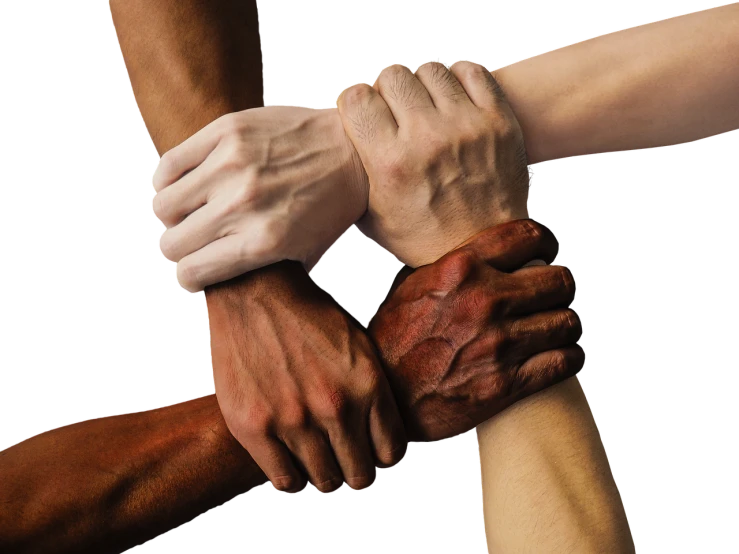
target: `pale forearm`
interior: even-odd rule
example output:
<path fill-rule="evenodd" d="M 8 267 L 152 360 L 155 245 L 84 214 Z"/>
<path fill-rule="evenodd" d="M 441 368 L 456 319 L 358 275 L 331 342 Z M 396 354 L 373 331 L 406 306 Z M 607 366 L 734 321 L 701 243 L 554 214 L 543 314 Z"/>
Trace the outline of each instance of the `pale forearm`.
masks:
<path fill-rule="evenodd" d="M 517 63 L 494 72 L 505 91 L 523 129 L 530 163 L 585 154 L 661 146 L 691 141 L 739 128 L 739 23 L 739 3 L 622 31 L 570 46 Z"/>
<path fill-rule="evenodd" d="M 161 409 L 83 422 L 38 435 L 0 453 L 0 551 L 9 554 L 31 552 L 118 553 L 139 544 L 192 519 L 198 515 L 267 480 L 248 454 L 230 434 L 221 415 L 215 395 Z"/>
<path fill-rule="evenodd" d="M 495 553 L 541 552 L 558 553 L 627 553 L 635 551 L 618 490 L 612 476 L 605 452 L 586 399 L 575 377 L 524 400 L 478 427 L 483 485 L 485 522 L 489 551 Z"/>

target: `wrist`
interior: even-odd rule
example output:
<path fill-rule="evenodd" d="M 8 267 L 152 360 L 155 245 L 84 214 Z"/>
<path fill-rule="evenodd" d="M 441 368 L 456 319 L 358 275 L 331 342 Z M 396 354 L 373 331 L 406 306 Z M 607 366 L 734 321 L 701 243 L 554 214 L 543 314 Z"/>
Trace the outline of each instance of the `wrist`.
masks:
<path fill-rule="evenodd" d="M 344 129 L 338 109 L 337 108 L 322 110 L 327 130 L 333 144 L 337 145 L 337 150 L 341 160 L 341 166 L 344 176 L 343 180 L 353 200 L 354 212 L 354 222 L 360 219 L 367 210 L 369 199 L 369 179 L 356 149 Z"/>

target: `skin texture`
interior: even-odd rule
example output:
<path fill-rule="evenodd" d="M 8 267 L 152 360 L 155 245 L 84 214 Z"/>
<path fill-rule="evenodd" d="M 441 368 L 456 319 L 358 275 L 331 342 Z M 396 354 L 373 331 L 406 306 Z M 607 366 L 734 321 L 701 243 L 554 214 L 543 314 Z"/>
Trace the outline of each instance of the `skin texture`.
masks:
<path fill-rule="evenodd" d="M 361 326 L 328 295 L 316 286 L 295 261 L 278 263 L 275 269 L 285 273 L 277 285 L 271 282 L 274 271 L 266 275 L 260 270 L 249 273 L 226 285 L 227 291 L 209 305 L 215 385 L 224 416 L 232 433 L 263 468 L 279 467 L 276 473 L 266 471 L 276 488 L 291 491 L 304 485 L 291 457 L 290 452 L 296 455 L 315 486 L 322 491 L 336 490 L 344 481 L 355 489 L 368 487 L 375 479 L 375 464 L 390 465 L 402 457 L 406 446 L 405 433 L 393 396 L 372 345 Z M 226 339 L 220 329 L 230 329 Z M 389 412 L 393 418 L 382 417 Z"/>
<path fill-rule="evenodd" d="M 654 147 L 687 142 L 739 128 L 739 108 L 736 91 L 739 86 L 739 66 L 733 62 L 739 50 L 739 3 L 606 35 L 545 54 L 494 71 L 523 132 L 528 163 L 593 153 Z M 169 258 L 180 261 L 179 280 L 190 291 L 238 274 L 239 269 L 257 267 L 278 259 L 298 259 L 310 268 L 331 242 L 346 229 L 348 220 L 320 209 L 325 218 L 309 221 L 304 228 L 287 225 L 277 217 L 277 207 L 300 209 L 316 199 L 315 205 L 335 206 L 340 201 L 352 217 L 381 202 L 380 194 L 362 185 L 368 179 L 361 163 L 348 152 L 352 148 L 347 137 L 335 132 L 338 115 L 334 110 L 306 110 L 295 110 L 293 123 L 272 131 L 269 126 L 258 126 L 255 133 L 277 147 L 274 164 L 252 153 L 253 142 L 239 130 L 239 120 L 256 118 L 234 114 L 235 124 L 227 126 L 226 142 L 245 146 L 206 158 L 200 177 L 171 185 L 181 189 L 194 186 L 212 196 L 238 188 L 244 196 L 232 196 L 227 215 L 220 219 L 217 210 L 211 210 L 188 224 L 189 230 L 170 232 L 162 246 Z M 197 205 L 181 199 L 181 195 L 173 193 L 163 196 L 165 208 L 157 212 L 170 227 Z M 455 83 L 439 64 L 425 64 L 417 75 L 427 85 L 440 78 L 440 85 Z M 360 222 L 360 228 L 375 239 L 386 240 L 382 220 L 371 210 Z M 506 207 L 504 197 L 485 198 L 479 190 L 467 200 L 485 201 L 491 212 L 519 207 L 517 201 Z M 406 71 L 397 67 L 388 69 L 375 86 L 391 90 L 396 77 Z M 256 226 L 274 250 L 260 248 L 260 242 L 246 238 L 244 230 Z M 218 253 L 202 245 L 209 235 L 221 238 L 225 232 L 230 240 L 220 243 Z M 301 202 L 287 196 L 275 199 L 274 193 L 301 190 Z M 395 235 L 409 234 L 401 219 L 392 231 Z M 314 152 L 313 156 L 291 156 L 286 164 L 284 156 L 294 152 Z M 200 157 L 176 154 L 191 166 Z M 259 191 L 256 198 L 270 198 L 269 202 L 254 202 L 250 190 Z M 446 214 L 446 226 L 455 220 L 456 214 Z M 319 133 L 324 136 L 318 152 L 315 145 Z M 295 148 L 283 144 L 288 134 Z M 353 198 L 354 191 L 364 191 L 365 196 Z M 411 87 L 399 92 L 409 93 L 418 88 Z M 438 113 L 449 113 L 440 105 Z"/>
<path fill-rule="evenodd" d="M 425 64 L 414 74 L 402 66 L 392 66 L 382 71 L 374 87 L 359 84 L 344 91 L 337 102 L 345 130 L 352 141 L 367 172 L 370 188 L 368 211 L 358 225 L 365 233 L 408 265 L 415 267 L 434 261 L 483 229 L 502 221 L 527 217 L 526 205 L 529 178 L 521 129 L 493 77 L 483 66 L 460 61 L 449 69 L 438 63 Z"/>
<path fill-rule="evenodd" d="M 736 92 L 739 87 L 739 66 L 735 61 L 739 51 L 739 4 L 732 4 L 606 35 L 541 55 L 495 71 L 496 78 L 503 88 L 523 130 L 530 163 L 595 153 L 656 147 L 693 141 L 739 128 L 739 103 Z"/>
<path fill-rule="evenodd" d="M 375 464 L 391 466 L 402 458 L 406 446 L 401 421 L 379 363 L 360 327 L 331 299 L 321 303 L 295 302 L 308 276 L 300 264 L 279 264 L 263 268 L 246 280 L 231 281 L 206 291 L 211 326 L 216 394 L 230 430 L 239 439 L 278 489 L 293 492 L 303 488 L 308 478 L 324 493 L 336 489 L 347 477 L 351 486 L 360 488 L 373 482 Z M 204 2 L 197 0 L 110 0 L 113 19 L 136 98 L 158 152 L 164 153 L 222 115 L 261 105 L 262 79 L 256 3 L 231 0 Z M 256 351 L 268 328 L 272 345 L 291 343 L 279 367 L 255 364 L 242 353 Z M 273 312 L 260 298 L 275 302 L 274 306 L 293 306 L 290 316 L 295 326 L 312 332 L 308 335 L 279 336 L 287 311 Z M 279 377 L 280 383 L 290 383 L 292 388 L 272 390 L 270 395 L 247 388 Z M 247 327 L 246 313 L 260 305 L 260 331 Z M 342 420 L 321 410 L 327 399 L 338 399 Z M 259 433 L 255 433 L 252 412 L 260 418 Z M 311 383 L 310 390 L 297 390 L 303 383 Z"/>
<path fill-rule="evenodd" d="M 161 250 L 167 258 L 178 263 L 178 280 L 185 289 L 195 292 L 210 284 L 224 281 L 260 267 L 286 259 L 300 261 L 308 269 L 312 268 L 332 243 L 365 212 L 367 201 L 367 182 L 362 179 L 355 179 L 357 162 L 354 150 L 345 140 L 343 128 L 331 110 L 284 107 L 267 107 L 225 115 L 162 157 L 154 177 L 157 194 L 154 199 L 154 213 L 168 228 L 161 240 Z"/>
<path fill-rule="evenodd" d="M 40 435 L 0 452 L 0 551 L 7 554 L 48 552 L 101 553 L 120 552 L 152 538 L 266 481 L 266 476 L 229 431 L 214 395 L 158 410 L 83 422 Z M 538 384 L 531 381 L 524 390 L 489 388 L 502 375 L 520 373 L 519 364 L 486 345 L 491 332 L 500 333 L 514 351 L 534 353 L 555 346 L 574 352 L 579 331 L 576 314 L 566 310 L 546 311 L 556 298 L 570 298 L 572 290 L 545 278 L 563 273 L 561 268 L 518 269 L 533 258 L 552 259 L 558 250 L 556 240 L 546 228 L 525 219 L 487 230 L 462 250 L 414 273 L 406 267 L 372 322 L 372 333 L 383 338 L 378 355 L 392 360 L 402 351 L 413 352 L 413 365 L 408 357 L 387 369 L 391 382 L 397 383 L 401 409 L 417 440 L 450 436 L 466 431 Z M 515 325 L 506 330 L 489 318 L 489 305 L 527 305 L 542 312 L 537 321 L 538 335 L 521 338 Z M 455 345 L 467 342 L 478 351 L 476 364 L 446 349 L 427 348 L 430 329 L 444 329 L 444 339 Z M 582 355 L 561 366 L 543 366 L 535 377 L 560 381 L 581 369 Z M 302 302 L 327 302 L 330 298 L 306 276 L 301 285 Z M 488 285 L 499 282 L 501 275 L 508 275 L 517 285 L 496 290 Z M 475 326 L 449 325 L 449 309 L 454 319 L 467 318 Z M 460 268 L 479 277 L 480 285 L 460 277 Z M 460 409 L 472 406 L 466 418 L 460 418 Z M 449 385 L 450 374 L 464 387 Z M 474 404 L 460 404 L 461 394 Z M 427 293 L 420 303 L 415 291 Z M 518 323 L 531 321 L 531 316 L 517 319 Z M 417 323 L 409 327 L 406 315 Z"/>
<path fill-rule="evenodd" d="M 566 268 L 551 266 L 521 267 L 535 260 L 552 261 L 557 252 L 554 237 L 542 239 L 540 226 L 526 228 L 523 220 L 497 226 L 498 234 L 484 232 L 464 246 L 446 255 L 432 265 L 399 274 L 389 295 L 369 324 L 369 333 L 376 344 L 402 412 L 409 439 L 415 441 L 440 440 L 471 430 L 475 421 L 485 421 L 518 400 L 574 374 L 583 367 L 584 353 L 576 343 L 582 331 L 578 316 L 568 308 L 575 295 L 574 279 Z M 394 329 L 407 329 L 409 334 L 396 333 Z M 521 240 L 521 232 L 529 234 L 526 242 Z M 511 240 L 519 244 L 511 249 Z"/>
<path fill-rule="evenodd" d="M 525 406 L 503 411 L 479 427 L 486 527 L 490 552 L 631 552 L 633 547 L 626 516 L 585 396 L 575 378 L 531 396 Z M 404 194 L 403 182 L 413 182 L 432 197 L 444 179 L 436 178 L 441 154 L 458 153 L 469 126 L 460 115 L 458 127 L 451 126 L 436 134 L 428 132 L 428 98 L 418 91 L 401 95 L 359 86 L 360 95 L 343 94 L 338 103 L 342 119 L 363 161 L 368 159 L 370 183 Z M 535 332 L 537 316 L 511 321 L 510 315 L 525 315 L 526 310 L 508 302 L 477 304 L 485 307 L 485 322 L 494 326 L 479 343 L 466 337 L 460 344 L 444 334 L 459 324 L 475 336 L 475 318 L 454 319 L 456 301 L 451 295 L 443 318 L 430 329 L 414 322 L 413 315 L 424 311 L 424 300 L 440 292 L 412 286 L 412 275 L 396 288 L 400 291 L 411 282 L 410 291 L 403 291 L 416 301 L 406 317 L 401 307 L 393 314 L 427 338 L 407 349 L 401 340 L 388 349 L 380 332 L 375 340 L 393 355 L 382 360 L 401 376 L 414 371 L 402 369 L 405 362 L 412 366 L 415 356 L 435 351 L 432 359 L 443 366 L 445 355 L 476 368 L 481 360 L 487 369 L 496 366 L 489 353 L 497 354 L 497 360 L 525 359 L 518 347 L 511 347 L 504 329 L 523 330 L 528 339 L 538 343 L 538 353 L 519 365 L 514 373 L 492 371 L 486 391 L 507 390 L 511 396 L 535 386 L 538 378 L 573 358 L 582 364 L 582 351 L 559 349 L 556 336 Z M 396 395 L 422 412 L 433 407 L 439 390 L 453 391 L 458 399 L 458 409 L 439 420 L 440 427 L 458 425 L 472 414 L 492 408 L 488 398 L 469 393 L 467 382 L 453 371 L 441 371 L 442 381 L 421 388 L 422 395 L 404 395 L 401 382 Z M 452 109 L 463 102 L 460 96 L 466 93 L 476 105 L 486 104 L 498 112 L 497 122 L 513 119 L 512 112 L 501 110 L 502 100 L 484 69 L 479 66 L 465 76 L 478 82 L 462 81 L 464 88 L 437 100 L 443 90 L 449 90 L 450 77 L 427 80 L 435 106 L 453 102 Z M 437 235 L 428 239 L 431 245 L 439 242 L 458 243 L 468 240 L 469 228 L 459 224 L 447 233 L 443 226 L 429 226 L 426 221 L 435 219 L 436 202 L 414 204 L 420 215 L 427 209 L 427 218 L 402 215 L 411 226 L 408 234 L 436 231 Z M 430 149 L 435 155 L 425 156 L 422 149 L 393 148 L 404 127 L 427 130 L 422 143 L 443 146 Z M 444 280 L 454 275 L 473 289 L 480 270 L 468 273 L 463 265 L 445 270 Z M 407 91 L 420 84 L 409 71 L 395 67 L 393 83 Z M 513 134 L 497 146 L 513 150 L 522 140 L 520 128 L 511 123 L 501 124 Z M 457 156 L 457 164 L 451 163 L 452 175 L 476 174 L 466 169 L 472 156 Z M 488 283 L 501 292 L 508 288 L 511 275 L 490 275 Z M 530 437 L 526 433 L 532 426 L 531 421 L 548 422 L 545 433 L 538 429 Z M 552 298 L 551 308 L 565 308 L 573 298 Z M 547 267 L 527 267 L 513 274 L 547 272 Z M 487 174 L 495 187 L 496 170 L 488 165 Z M 559 271 L 559 284 L 567 283 L 571 278 Z M 566 311 L 556 316 L 569 321 Z M 405 99 L 401 105 L 395 102 L 399 96 Z M 464 246 L 448 256 L 464 252 Z M 415 430 L 411 423 L 408 428 L 413 437 Z M 445 257 L 431 267 L 443 265 Z M 507 169 L 517 175 L 516 167 Z"/>

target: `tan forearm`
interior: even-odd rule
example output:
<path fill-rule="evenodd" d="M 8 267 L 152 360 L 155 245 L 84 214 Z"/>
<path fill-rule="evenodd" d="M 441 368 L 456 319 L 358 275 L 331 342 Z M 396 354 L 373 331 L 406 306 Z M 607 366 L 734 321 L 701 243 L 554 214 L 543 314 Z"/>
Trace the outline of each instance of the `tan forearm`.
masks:
<path fill-rule="evenodd" d="M 573 378 L 522 401 L 478 427 L 483 484 L 485 522 L 489 551 L 495 553 L 543 552 L 554 553 L 627 553 L 635 551 L 618 490 L 612 476 L 606 455 L 586 399 L 577 380 Z"/>
<path fill-rule="evenodd" d="M 43 552 L 108 553 L 121 552 L 186 522 L 267 480 L 248 454 L 230 434 L 221 415 L 215 396 L 204 398 L 152 411 L 82 422 L 33 437 L 0 453 L 0 551 L 7 553 Z"/>
<path fill-rule="evenodd" d="M 493 72 L 504 89 L 523 129 L 530 163 L 585 154 L 661 146 L 691 141 L 739 128 L 739 21 L 739 4 L 733 4 L 607 35 L 541 55 Z"/>

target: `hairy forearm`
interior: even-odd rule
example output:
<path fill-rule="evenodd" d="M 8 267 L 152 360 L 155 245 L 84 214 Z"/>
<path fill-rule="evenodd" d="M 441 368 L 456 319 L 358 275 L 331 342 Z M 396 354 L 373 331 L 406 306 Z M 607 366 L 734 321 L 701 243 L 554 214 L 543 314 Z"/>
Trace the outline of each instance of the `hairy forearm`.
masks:
<path fill-rule="evenodd" d="M 106 553 L 121 552 L 177 526 L 267 480 L 248 454 L 230 434 L 221 415 L 215 396 L 207 397 L 152 411 L 87 421 L 38 435 L 0 453 L 0 551 L 5 553 L 42 552 Z"/>
<path fill-rule="evenodd" d="M 478 427 L 482 473 L 486 533 L 490 552 L 503 553 L 526 552 L 576 553 L 611 552 L 626 553 L 635 551 L 618 490 L 612 476 L 605 452 L 586 399 L 578 382 L 573 378 L 522 401 Z"/>
<path fill-rule="evenodd" d="M 687 142 L 739 128 L 739 65 L 735 61 L 739 53 L 739 3 L 617 32 L 570 46 L 517 63 L 494 72 L 506 93 L 523 130 L 530 163 L 585 154 L 653 147 Z"/>

